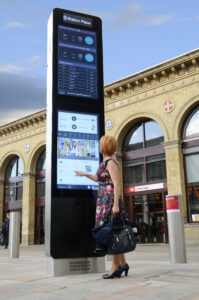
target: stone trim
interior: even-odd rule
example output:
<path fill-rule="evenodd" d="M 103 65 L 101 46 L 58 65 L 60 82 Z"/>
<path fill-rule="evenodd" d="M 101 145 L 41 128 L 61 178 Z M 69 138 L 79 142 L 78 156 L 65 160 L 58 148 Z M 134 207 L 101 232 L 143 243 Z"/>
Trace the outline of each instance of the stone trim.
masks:
<path fill-rule="evenodd" d="M 198 228 L 199 228 L 199 223 L 185 223 L 184 226 L 186 228 L 195 228 L 193 227 Z"/>
<path fill-rule="evenodd" d="M 161 143 L 165 149 L 165 150 L 171 148 L 176 148 L 177 147 L 182 148 L 182 140 L 172 140 L 174 141 L 165 142 Z"/>
<path fill-rule="evenodd" d="M 147 90 L 145 89 L 138 91 L 132 91 L 132 93 L 121 95 L 114 99 L 109 99 L 105 101 L 105 112 L 111 111 L 118 108 L 119 107 L 123 107 L 133 103 L 136 103 L 141 102 L 154 97 L 161 96 L 168 93 L 182 88 L 183 87 L 187 87 L 194 84 L 199 83 L 199 80 L 196 80 L 194 76 L 199 74 L 197 70 L 197 74 L 196 72 L 192 73 L 188 76 L 184 77 L 178 78 L 174 80 L 165 82 L 160 84 L 156 86 L 150 86 Z M 192 77 L 192 79 L 188 78 Z"/>
<path fill-rule="evenodd" d="M 194 71 L 192 70 L 199 71 L 199 49 L 198 49 L 170 60 L 146 70 L 137 73 L 130 76 L 108 85 L 105 88 L 105 97 L 111 100 L 111 96 L 117 96 L 120 92 L 124 92 L 129 90 L 134 91 L 138 86 L 140 90 L 141 89 L 159 85 L 162 82 L 168 81 L 182 75 L 186 75 L 188 73 Z"/>
<path fill-rule="evenodd" d="M 6 145 L 17 141 L 20 140 L 20 141 L 27 138 L 28 137 L 34 136 L 44 132 L 46 132 L 46 126 L 42 126 L 42 127 L 30 130 L 25 132 L 19 133 L 10 137 L 7 137 L 1 141 L 0 140 L 0 145 L 2 145 L 6 144 Z"/>
<path fill-rule="evenodd" d="M 116 160 L 121 161 L 123 156 L 122 153 L 120 153 L 116 152 L 115 157 L 116 155 Z"/>
<path fill-rule="evenodd" d="M 46 123 L 46 109 L 44 109 L 34 114 L 24 117 L 20 119 L 4 125 L 2 126 L 0 126 L 0 137 L 3 138 L 3 137 L 7 138 L 7 136 L 20 134 L 27 130 L 33 130 L 34 127 L 39 126 L 39 123 Z"/>
<path fill-rule="evenodd" d="M 29 172 L 25 173 L 22 174 L 24 179 L 24 177 L 27 178 L 35 178 L 36 174 L 34 173 Z"/>

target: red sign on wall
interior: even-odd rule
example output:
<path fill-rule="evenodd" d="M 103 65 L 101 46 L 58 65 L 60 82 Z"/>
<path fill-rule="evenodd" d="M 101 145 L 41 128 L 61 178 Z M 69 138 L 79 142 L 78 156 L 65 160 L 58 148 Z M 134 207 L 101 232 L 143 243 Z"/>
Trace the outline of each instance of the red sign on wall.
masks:
<path fill-rule="evenodd" d="M 167 195 L 166 198 L 166 210 L 179 210 L 179 197 L 174 195 L 174 196 Z"/>

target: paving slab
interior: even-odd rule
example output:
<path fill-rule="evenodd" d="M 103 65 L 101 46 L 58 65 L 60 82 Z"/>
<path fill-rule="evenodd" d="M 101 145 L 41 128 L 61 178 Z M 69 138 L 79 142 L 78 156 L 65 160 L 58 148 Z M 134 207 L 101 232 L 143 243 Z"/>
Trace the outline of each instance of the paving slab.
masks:
<path fill-rule="evenodd" d="M 188 262 L 185 264 L 171 264 L 169 257 L 169 245 L 151 244 L 149 245 L 138 245 L 135 251 L 127 254 L 127 259 L 130 266 L 128 277 L 123 276 L 119 279 L 103 280 L 101 274 L 93 274 L 71 275 L 59 277 L 51 277 L 46 274 L 46 258 L 43 245 L 37 245 L 26 247 L 20 247 L 20 258 L 16 259 L 8 259 L 8 251 L 0 246 L 0 300 L 38 300 L 60 300 L 106 300 L 135 300 L 139 299 L 154 300 L 158 299 L 165 300 L 199 300 L 199 245 L 186 246 Z M 110 256 L 106 261 L 106 268 L 109 269 L 111 265 Z"/>

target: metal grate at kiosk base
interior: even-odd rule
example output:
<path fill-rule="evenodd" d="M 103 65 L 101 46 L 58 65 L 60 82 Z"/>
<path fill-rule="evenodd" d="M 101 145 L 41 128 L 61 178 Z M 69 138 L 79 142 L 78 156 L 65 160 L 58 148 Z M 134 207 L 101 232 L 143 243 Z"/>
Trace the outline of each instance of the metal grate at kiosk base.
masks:
<path fill-rule="evenodd" d="M 70 263 L 69 267 L 70 271 L 91 271 L 91 262 L 89 261 L 84 261 L 86 262 L 81 261 L 77 261 L 75 262 L 70 262 Z"/>

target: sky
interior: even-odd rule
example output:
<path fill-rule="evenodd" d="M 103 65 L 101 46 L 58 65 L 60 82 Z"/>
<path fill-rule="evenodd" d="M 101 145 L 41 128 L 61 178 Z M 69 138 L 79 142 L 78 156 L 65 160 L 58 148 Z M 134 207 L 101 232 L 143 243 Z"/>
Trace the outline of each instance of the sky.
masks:
<path fill-rule="evenodd" d="M 140 1 L 116 0 L 75 0 L 71 1 L 63 0 L 0 0 L 0 126 L 42 109 L 46 108 L 46 72 L 47 24 L 51 11 L 56 7 L 98 16 L 103 20 L 103 48 L 104 70 L 104 85 L 108 84 L 183 54 L 199 47 L 198 31 L 199 27 L 199 0 L 183 0 L 144 0 Z"/>

